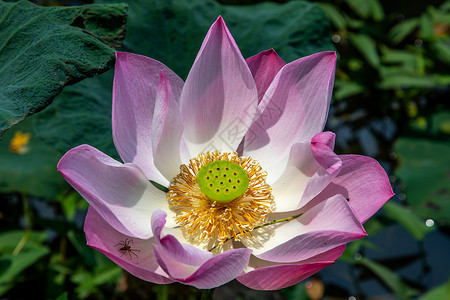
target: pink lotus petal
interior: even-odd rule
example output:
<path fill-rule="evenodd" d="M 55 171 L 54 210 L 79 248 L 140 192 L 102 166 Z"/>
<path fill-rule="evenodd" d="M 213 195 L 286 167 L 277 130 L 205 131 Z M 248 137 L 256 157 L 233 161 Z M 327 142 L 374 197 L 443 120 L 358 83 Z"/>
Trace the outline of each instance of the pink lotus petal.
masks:
<path fill-rule="evenodd" d="M 191 245 L 187 244 L 183 244 L 179 243 L 177 239 L 173 236 L 169 234 L 164 236 L 161 236 L 164 226 L 166 222 L 167 213 L 161 210 L 156 210 L 153 214 L 151 219 L 152 227 L 153 234 L 157 242 L 158 247 L 162 249 L 165 255 L 178 262 L 182 264 L 185 264 L 193 266 L 198 266 L 204 263 L 214 255 L 210 252 L 201 250 Z"/>
<path fill-rule="evenodd" d="M 339 246 L 323 253 L 317 255 L 313 257 L 303 261 L 304 263 L 321 262 L 335 261 L 337 259 L 342 255 L 346 247 L 345 243 L 344 245 Z"/>
<path fill-rule="evenodd" d="M 310 140 L 315 135 L 323 130 L 327 116 L 333 87 L 336 56 L 335 52 L 322 52 L 299 59 L 286 65 L 280 70 L 267 90 L 258 108 L 262 111 L 257 120 L 253 123 L 245 137 L 244 148 L 244 154 L 256 159 L 269 174 L 269 178 L 272 182 L 280 175 L 286 165 L 290 149 L 294 143 Z"/>
<path fill-rule="evenodd" d="M 142 56 L 129 53 L 117 52 L 113 92 L 113 103 L 112 120 L 114 144 L 120 156 L 125 163 L 134 163 L 138 165 L 149 179 L 167 186 L 169 182 L 158 170 L 154 165 L 152 145 L 152 126 L 157 90 L 161 71 L 163 71 L 171 85 L 172 92 L 175 99 L 178 99 L 183 86 L 183 82 L 174 72 L 158 61 Z"/>
<path fill-rule="evenodd" d="M 251 73 L 234 40 L 221 17 L 219 17 L 209 30 L 187 78 L 180 99 L 181 114 L 184 126 L 184 139 L 192 157 L 207 150 L 218 150 L 222 152 L 232 152 L 236 150 L 255 114 L 257 103 L 257 89 Z"/>
<path fill-rule="evenodd" d="M 140 238 L 148 238 L 152 236 L 150 224 L 150 218 L 153 211 L 159 208 L 170 212 L 165 194 L 153 186 L 139 168 L 130 164 L 121 164 L 98 150 L 88 145 L 82 145 L 68 151 L 61 159 L 58 165 L 58 170 L 64 177 L 109 224 L 116 230 L 128 236 Z"/>
<path fill-rule="evenodd" d="M 164 249 L 154 244 L 153 246 L 156 259 L 162 270 L 166 273 L 172 278 L 178 281 L 182 281 L 183 279 L 188 277 L 196 271 L 200 266 L 191 265 L 180 262 L 174 259 L 164 251 Z"/>
<path fill-rule="evenodd" d="M 249 249 L 233 249 L 220 254 L 213 257 L 212 253 L 207 251 L 203 251 L 193 246 L 186 244 L 181 244 L 174 236 L 170 235 L 161 236 L 164 226 L 166 214 L 162 211 L 155 211 L 152 217 L 152 229 L 157 243 L 154 247 L 155 256 L 162 269 L 173 278 L 181 282 L 200 288 L 213 288 L 223 284 L 233 279 L 240 274 L 247 265 L 251 252 Z"/>
<path fill-rule="evenodd" d="M 152 128 L 153 129 L 152 142 L 154 157 L 154 164 L 169 182 L 180 172 L 181 159 L 180 154 L 180 145 L 183 128 L 178 105 L 172 93 L 171 85 L 163 71 L 161 71 L 159 83 L 156 98 L 155 105 Z"/>
<path fill-rule="evenodd" d="M 86 217 L 84 228 L 86 235 L 88 247 L 89 246 L 100 251 L 122 268 L 137 277 L 144 280 L 160 284 L 167 284 L 175 281 L 169 278 L 162 270 L 156 261 L 153 250 L 152 244 L 154 243 L 154 239 L 143 240 L 129 237 L 117 231 L 106 222 L 91 206 Z M 127 242 L 133 250 L 132 253 L 120 250 L 123 247 L 120 242 Z"/>
<path fill-rule="evenodd" d="M 343 164 L 342 169 L 337 177 L 333 179 L 332 183 L 317 197 L 320 201 L 336 194 L 341 194 L 348 199 L 350 204 L 355 212 L 361 223 L 365 222 L 383 206 L 385 202 L 391 198 L 394 194 L 391 187 L 386 173 L 376 160 L 368 157 L 356 155 L 340 155 L 339 157 Z"/>
<path fill-rule="evenodd" d="M 342 163 L 339 157 L 333 152 L 334 148 L 335 140 L 335 134 L 331 132 L 323 132 L 314 136 L 311 141 L 311 145 L 312 151 L 316 160 L 320 163 L 322 167 L 326 169 L 328 173 L 335 173 L 342 168 Z"/>
<path fill-rule="evenodd" d="M 365 231 L 352 209 L 344 197 L 340 195 L 337 195 L 324 201 L 305 211 L 301 216 L 289 221 L 286 221 L 260 228 L 253 231 L 254 239 L 241 241 L 244 245 L 253 250 L 253 254 L 257 257 L 261 259 L 277 262 L 294 262 L 307 259 L 352 241 L 366 236 Z M 293 215 L 299 212 L 292 212 Z"/>
<path fill-rule="evenodd" d="M 330 132 L 323 132 L 314 136 L 311 141 L 311 150 L 316 161 L 320 164 L 320 168 L 310 181 L 307 186 L 299 206 L 300 207 L 306 204 L 323 190 L 330 182 L 334 178 L 338 175 L 342 167 L 342 162 L 338 155 L 333 152 L 334 144 L 335 134 Z"/>
<path fill-rule="evenodd" d="M 328 148 L 332 150 L 334 150 L 335 142 L 335 137 L 336 135 L 332 132 L 326 131 L 328 132 L 322 132 L 314 136 L 312 140 L 313 144 L 316 143 L 324 145 Z"/>
<path fill-rule="evenodd" d="M 275 290 L 284 288 L 296 284 L 314 274 L 329 265 L 334 264 L 331 260 L 330 262 L 295 264 L 279 265 L 261 268 L 237 277 L 237 280 L 244 285 L 252 289 L 259 290 Z"/>
<path fill-rule="evenodd" d="M 292 146 L 291 151 L 287 165 L 280 177 L 272 184 L 272 189 L 276 206 L 276 212 L 283 212 L 295 210 L 305 205 L 323 190 L 339 172 L 342 164 L 338 156 L 334 153 L 332 148 L 329 148 L 330 144 L 329 137 L 334 143 L 334 134 L 324 133 L 320 133 L 313 138 L 311 142 L 296 143 Z"/>
<path fill-rule="evenodd" d="M 261 290 L 273 290 L 287 287 L 298 283 L 325 267 L 331 264 L 339 257 L 340 257 L 345 249 L 345 245 L 335 248 L 304 261 L 288 264 L 288 265 L 261 260 L 251 255 L 251 258 L 248 267 L 243 275 L 236 277 L 238 281 L 250 288 Z"/>
<path fill-rule="evenodd" d="M 294 264 L 307 263 L 327 262 L 334 261 L 341 256 L 347 246 L 342 245 L 312 257 L 305 260 L 294 262 Z M 248 267 L 243 271 L 246 273 L 251 272 L 256 269 L 259 269 L 271 266 L 278 266 L 284 264 L 281 263 L 264 260 L 252 255 L 249 262 Z"/>
<path fill-rule="evenodd" d="M 232 249 L 215 256 L 202 265 L 198 270 L 189 277 L 181 282 L 194 286 L 200 289 L 210 289 L 224 284 L 234 279 L 243 272 L 249 261 L 250 256 L 252 252 L 250 249 Z"/>
<path fill-rule="evenodd" d="M 258 93 L 258 103 L 261 101 L 267 89 L 280 69 L 286 64 L 277 54 L 273 49 L 272 49 L 261 52 L 256 55 L 246 59 L 246 63 L 247 63 L 254 78 L 257 87 Z"/>

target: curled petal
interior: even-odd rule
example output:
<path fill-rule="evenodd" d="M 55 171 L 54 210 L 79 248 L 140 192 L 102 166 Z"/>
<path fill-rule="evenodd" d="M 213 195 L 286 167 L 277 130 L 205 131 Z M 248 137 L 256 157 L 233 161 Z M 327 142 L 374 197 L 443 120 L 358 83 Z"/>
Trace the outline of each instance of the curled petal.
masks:
<path fill-rule="evenodd" d="M 333 150 L 335 145 L 335 134 L 327 131 L 328 132 L 322 132 L 318 134 L 313 138 L 313 142 L 322 144 L 326 146 L 330 149 Z"/>
<path fill-rule="evenodd" d="M 325 187 L 329 185 L 330 181 L 338 175 L 342 167 L 342 162 L 338 155 L 333 152 L 334 144 L 335 134 L 330 132 L 323 132 L 314 136 L 311 141 L 311 150 L 320 167 L 319 169 L 313 178 L 308 184 L 301 200 L 299 207 L 305 205 L 324 189 Z"/>
<path fill-rule="evenodd" d="M 384 203 L 394 195 L 385 171 L 376 160 L 368 157 L 357 155 L 340 155 L 339 157 L 342 161 L 342 169 L 339 174 L 332 182 L 317 198 L 320 201 L 336 194 L 341 194 L 348 199 L 350 204 L 361 222 L 364 223 L 384 205 Z"/>
<path fill-rule="evenodd" d="M 261 101 L 267 89 L 280 69 L 286 64 L 277 54 L 273 49 L 272 49 L 261 52 L 250 58 L 246 59 L 246 63 L 247 63 L 254 78 L 257 87 L 258 93 L 258 103 Z"/>
<path fill-rule="evenodd" d="M 333 151 L 335 142 L 335 134 L 331 132 L 323 132 L 314 136 L 311 141 L 311 146 L 313 154 L 315 158 L 323 168 L 325 168 L 328 173 L 336 173 L 338 169 L 342 168 L 342 162 Z"/>
<path fill-rule="evenodd" d="M 175 237 L 171 235 L 160 236 L 164 229 L 165 213 L 161 211 L 156 211 L 152 217 L 152 228 L 157 242 L 154 246 L 155 255 L 158 262 L 162 269 L 174 279 L 180 282 L 204 289 L 210 289 L 222 285 L 235 278 L 240 274 L 247 265 L 252 251 L 248 249 L 232 249 L 215 256 L 210 252 L 200 250 L 190 245 L 179 243 Z"/>
<path fill-rule="evenodd" d="M 243 270 L 247 265 L 252 251 L 248 249 L 232 249 L 213 257 L 204 264 L 195 272 L 189 277 L 182 281 L 184 283 L 189 284 L 201 289 L 210 289 L 224 284 L 234 279 L 241 274 Z"/>
<path fill-rule="evenodd" d="M 198 266 L 202 264 L 212 257 L 212 253 L 205 251 L 203 251 L 191 245 L 185 244 L 181 244 L 174 236 L 169 234 L 164 236 L 161 236 L 164 226 L 166 222 L 166 214 L 163 210 L 158 210 L 153 213 L 152 218 L 152 228 L 153 234 L 157 242 L 157 245 L 165 252 L 163 253 L 182 264 L 194 266 Z"/>
<path fill-rule="evenodd" d="M 251 73 L 234 40 L 221 17 L 219 17 L 209 30 L 187 78 L 181 94 L 180 105 L 184 128 L 183 136 L 192 158 L 207 150 L 218 150 L 222 152 L 232 152 L 236 150 L 249 126 L 254 116 L 258 102 L 256 85 Z"/>
<path fill-rule="evenodd" d="M 160 284 L 166 284 L 174 282 L 159 266 L 155 258 L 152 245 L 155 242 L 153 238 L 147 240 L 132 238 L 119 232 L 112 227 L 90 206 L 86 218 L 84 228 L 86 235 L 88 247 L 89 246 L 100 251 L 122 268 L 137 277 L 144 280 Z M 132 252 L 120 250 L 124 245 L 122 243 L 128 244 Z"/>
<path fill-rule="evenodd" d="M 168 80 L 171 84 L 171 90 L 175 99 L 179 99 L 183 82 L 174 72 L 161 63 L 153 59 L 131 53 L 117 52 L 114 80 L 113 94 L 112 126 L 114 143 L 117 150 L 122 159 L 126 163 L 134 163 L 138 165 L 149 179 L 167 186 L 169 182 L 158 170 L 155 165 L 153 157 L 152 134 L 153 134 L 152 125 L 156 98 L 161 71 L 163 71 Z"/>
<path fill-rule="evenodd" d="M 284 263 L 293 262 L 304 260 L 325 252 L 349 242 L 366 236 L 365 231 L 345 198 L 340 195 L 336 195 L 308 209 L 301 215 L 292 219 L 263 227 L 252 231 L 254 238 L 247 240 L 243 240 L 242 243 L 252 250 L 254 255 L 259 258 L 265 260 Z M 298 212 L 291 212 L 293 215 Z M 262 243 L 257 243 L 260 241 L 265 241 Z"/>
<path fill-rule="evenodd" d="M 244 153 L 259 161 L 262 167 L 274 178 L 278 178 L 279 174 L 276 169 L 283 169 L 289 157 L 289 151 L 294 143 L 310 140 L 315 135 L 323 130 L 327 117 L 333 87 L 336 56 L 335 52 L 322 52 L 299 59 L 284 66 L 278 73 L 267 90 L 257 109 L 262 111 L 245 136 Z"/>
<path fill-rule="evenodd" d="M 340 160 L 330 147 L 329 138 L 334 142 L 334 134 L 324 133 L 320 133 L 313 138 L 310 142 L 297 143 L 292 146 L 288 162 L 282 174 L 272 185 L 273 194 L 275 199 L 276 207 L 276 212 L 282 212 L 295 210 L 305 205 L 325 188 L 339 172 L 342 165 Z"/>
<path fill-rule="evenodd" d="M 159 208 L 167 211 L 173 216 L 169 209 L 165 194 L 153 186 L 139 168 L 131 164 L 121 164 L 98 150 L 88 145 L 82 145 L 68 151 L 61 159 L 58 165 L 58 170 L 64 177 L 109 224 L 116 230 L 128 236 L 140 238 L 150 238 L 152 234 L 150 223 L 150 218 L 153 211 Z M 173 221 L 170 226 L 174 225 Z"/>

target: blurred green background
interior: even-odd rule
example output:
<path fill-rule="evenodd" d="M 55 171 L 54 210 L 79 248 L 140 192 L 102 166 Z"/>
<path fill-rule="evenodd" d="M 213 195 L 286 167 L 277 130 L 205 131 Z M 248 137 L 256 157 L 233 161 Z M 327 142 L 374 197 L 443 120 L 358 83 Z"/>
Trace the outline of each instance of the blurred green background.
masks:
<path fill-rule="evenodd" d="M 250 290 L 234 281 L 215 290 L 214 299 L 400 299 L 441 300 L 450 299 L 450 36 L 450 1 L 409 1 L 363 0 L 263 2 L 259 1 L 155 0 L 101 1 L 90 1 L 38 1 L 39 9 L 29 2 L 0 2 L 0 130 L 5 131 L 0 142 L 0 299 L 196 299 L 200 297 L 199 290 L 178 284 L 160 286 L 141 281 L 123 271 L 100 253 L 87 247 L 82 229 L 87 203 L 69 187 L 56 171 L 56 164 L 64 152 L 82 143 L 88 143 L 117 158 L 111 135 L 111 94 L 113 74 L 114 49 L 142 54 L 157 59 L 185 78 L 207 31 L 219 14 L 223 16 L 245 58 L 272 47 L 287 62 L 322 50 L 336 50 L 339 57 L 333 100 L 326 129 L 337 133 L 336 153 L 362 154 L 376 158 L 387 171 L 396 195 L 364 226 L 370 236 L 350 244 L 338 262 L 298 285 L 280 291 L 264 292 Z M 89 4 L 82 8 L 65 8 L 61 6 Z"/>

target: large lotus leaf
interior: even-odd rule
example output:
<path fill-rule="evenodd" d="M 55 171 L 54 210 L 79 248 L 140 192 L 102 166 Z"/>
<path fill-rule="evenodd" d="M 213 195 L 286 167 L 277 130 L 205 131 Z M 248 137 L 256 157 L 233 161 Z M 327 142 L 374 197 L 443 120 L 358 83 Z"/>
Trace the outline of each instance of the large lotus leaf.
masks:
<path fill-rule="evenodd" d="M 123 45 L 125 50 L 145 55 L 163 62 L 183 78 L 185 78 L 200 47 L 202 41 L 208 29 L 218 16 L 222 15 L 244 56 L 248 57 L 256 54 L 261 51 L 274 48 L 283 59 L 290 61 L 306 55 L 321 51 L 334 49 L 330 37 L 330 29 L 328 21 L 322 10 L 316 4 L 300 1 L 294 1 L 283 4 L 267 2 L 255 5 L 237 6 L 219 4 L 213 1 L 204 0 L 180 1 L 137 0 L 128 2 L 130 7 L 127 35 Z"/>
<path fill-rule="evenodd" d="M 450 135 L 447 127 L 450 119 L 450 112 L 443 111 L 435 114 L 429 118 L 428 126 L 424 132 L 415 131 L 416 134 L 421 136 L 405 137 L 399 138 L 395 145 L 395 149 L 399 158 L 400 165 L 396 173 L 400 178 L 403 183 L 405 191 L 407 203 L 415 208 L 416 213 L 426 218 L 431 218 L 443 225 L 450 225 L 450 154 Z"/>
<path fill-rule="evenodd" d="M 118 46 L 124 36 L 127 8 L 126 4 L 102 5 L 94 5 L 79 7 L 40 7 L 28 1 L 22 1 L 14 3 L 0 2 L 0 137 L 5 130 L 32 114 L 41 110 L 51 103 L 54 97 L 61 92 L 64 86 L 75 83 L 83 79 L 103 72 L 110 68 L 114 61 L 114 52 L 110 47 Z"/>
<path fill-rule="evenodd" d="M 32 125 L 32 121 L 38 114 L 28 118 L 12 128 L 5 133 L 3 138 L 0 142 L 0 193 L 17 192 L 46 199 L 54 199 L 62 191 L 70 189 L 68 185 L 56 169 L 56 164 L 62 155 L 34 135 Z"/>
<path fill-rule="evenodd" d="M 63 92 L 55 99 L 55 103 L 48 107 L 47 109 L 36 115 L 35 124 L 36 134 L 54 148 L 64 151 L 81 144 L 89 144 L 117 158 L 116 153 L 112 139 L 111 116 L 112 95 L 111 95 L 113 76 L 112 70 L 101 75 L 86 79 L 75 85 L 65 88 Z"/>
<path fill-rule="evenodd" d="M 315 4 L 301 1 L 293 1 L 285 4 L 267 3 L 245 6 L 229 6 L 206 0 L 182 1 L 142 1 L 129 1 L 129 17 L 127 23 L 127 36 L 123 43 L 122 50 L 148 56 L 163 62 L 183 78 L 185 78 L 193 62 L 208 29 L 218 16 L 222 15 L 244 56 L 248 57 L 267 49 L 274 48 L 286 62 L 315 52 L 334 49 L 329 37 L 329 27 L 328 22 L 322 11 Z M 91 144 L 111 154 L 115 153 L 111 139 L 110 115 L 111 103 L 112 75 L 108 77 L 88 79 L 66 90 L 55 99 L 55 103 L 40 116 L 37 128 L 37 134 L 59 150 L 64 151 L 82 143 Z"/>

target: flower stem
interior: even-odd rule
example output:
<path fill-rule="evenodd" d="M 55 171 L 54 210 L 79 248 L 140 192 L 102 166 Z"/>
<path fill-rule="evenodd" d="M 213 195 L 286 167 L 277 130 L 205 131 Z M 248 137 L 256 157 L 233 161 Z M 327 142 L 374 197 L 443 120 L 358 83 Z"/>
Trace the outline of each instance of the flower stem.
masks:
<path fill-rule="evenodd" d="M 251 230 L 253 230 L 267 226 L 272 225 L 277 223 L 289 221 L 297 218 L 301 216 L 303 214 L 298 214 L 284 219 L 280 219 L 272 221 L 268 223 L 263 224 L 255 227 Z"/>

